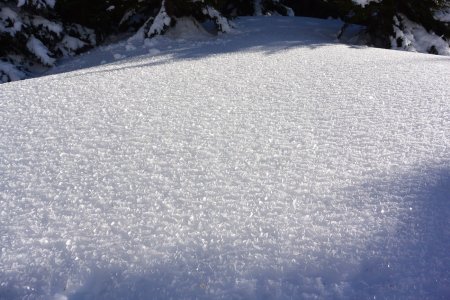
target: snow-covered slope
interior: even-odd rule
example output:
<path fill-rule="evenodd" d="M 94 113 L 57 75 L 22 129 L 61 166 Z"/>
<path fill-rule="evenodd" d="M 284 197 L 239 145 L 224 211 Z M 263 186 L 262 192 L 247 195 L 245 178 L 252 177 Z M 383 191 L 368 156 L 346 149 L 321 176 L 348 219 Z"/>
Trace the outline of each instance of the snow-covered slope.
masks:
<path fill-rule="evenodd" d="M 150 54 L 121 60 L 115 64 L 0 85 L 0 299 L 284 299 L 367 298 L 444 299 L 450 296 L 450 67 L 450 60 L 444 57 L 333 44 L 333 36 L 340 24 L 307 19 L 249 18 L 244 32 L 196 41 L 156 41 Z M 79 58 L 88 64 L 99 52 Z M 298 27 L 297 36 L 291 30 Z"/>

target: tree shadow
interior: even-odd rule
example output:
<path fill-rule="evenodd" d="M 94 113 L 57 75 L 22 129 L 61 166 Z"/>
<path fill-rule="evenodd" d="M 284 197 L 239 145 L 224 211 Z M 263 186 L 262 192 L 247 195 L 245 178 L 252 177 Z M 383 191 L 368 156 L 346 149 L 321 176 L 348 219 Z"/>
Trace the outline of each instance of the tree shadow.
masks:
<path fill-rule="evenodd" d="M 371 190 L 372 197 L 380 199 L 386 218 L 391 218 L 395 215 L 395 221 L 397 225 L 393 228 L 386 228 L 373 237 L 373 241 L 367 246 L 367 250 L 359 266 L 359 272 L 355 273 L 350 282 L 349 297 L 369 297 L 397 299 L 448 299 L 450 295 L 450 235 L 450 162 L 442 162 L 431 167 L 417 166 L 406 173 L 397 175 L 388 179 L 382 179 L 373 183 Z"/>
<path fill-rule="evenodd" d="M 325 20 L 310 18 L 263 17 L 249 17 L 241 19 L 245 20 L 245 24 L 238 20 L 237 28 L 234 32 L 213 37 L 201 37 L 197 39 L 175 39 L 160 37 L 154 39 L 156 47 L 160 49 L 157 54 L 148 54 L 146 50 L 142 53 L 129 58 L 124 58 L 92 70 L 88 69 L 79 69 L 76 74 L 59 75 L 63 77 L 74 77 L 86 74 L 98 74 L 120 70 L 156 66 L 186 60 L 196 60 L 218 55 L 240 52 L 255 52 L 270 55 L 283 51 L 299 48 L 314 49 L 325 46 L 343 44 L 336 39 L 343 23 L 337 20 Z M 270 22 L 270 29 L 266 31 L 267 27 L 266 22 Z M 98 67 L 98 59 L 95 64 L 88 67 Z"/>

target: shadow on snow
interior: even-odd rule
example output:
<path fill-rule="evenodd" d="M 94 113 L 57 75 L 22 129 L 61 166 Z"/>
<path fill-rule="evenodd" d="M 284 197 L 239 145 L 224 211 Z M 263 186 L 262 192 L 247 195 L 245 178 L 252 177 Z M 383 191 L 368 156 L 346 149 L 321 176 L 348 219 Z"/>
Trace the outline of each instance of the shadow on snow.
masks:
<path fill-rule="evenodd" d="M 373 236 L 362 253 L 352 253 L 352 245 L 336 246 L 336 251 L 346 251 L 352 259 L 338 258 L 323 250 L 315 253 L 315 258 L 308 261 L 297 261 L 287 264 L 277 262 L 277 257 L 268 257 L 261 264 L 239 265 L 241 252 L 249 251 L 225 244 L 223 249 L 211 251 L 179 245 L 174 251 L 181 254 L 168 261 L 156 262 L 145 271 L 139 274 L 130 273 L 127 268 L 105 269 L 93 265 L 83 286 L 70 294 L 68 298 L 73 300 L 90 299 L 170 299 L 288 299 L 311 298 L 351 298 L 355 299 L 384 298 L 448 299 L 450 295 L 450 253 L 450 161 L 432 167 L 417 167 L 404 174 L 396 174 L 355 188 L 356 193 L 370 193 L 370 202 L 379 203 L 387 218 L 395 218 L 396 226 L 383 228 Z M 33 279 L 34 290 L 23 290 L 23 282 L 5 282 L 0 272 L 0 299 L 15 299 L 30 295 L 37 298 L 62 289 L 69 275 L 58 269 L 62 265 L 44 267 L 28 266 L 27 277 Z M 66 270 L 73 261 L 69 254 L 60 253 L 59 256 Z M 53 274 L 50 279 L 43 275 L 49 272 Z"/>
<path fill-rule="evenodd" d="M 154 40 L 162 50 L 157 54 L 145 54 L 119 60 L 103 66 L 101 70 L 80 69 L 76 74 L 67 74 L 62 77 L 74 77 L 86 74 L 96 74 L 120 70 L 155 66 L 167 64 L 182 60 L 194 60 L 222 54 L 229 54 L 239 52 L 260 52 L 270 55 L 282 51 L 298 48 L 305 48 L 314 49 L 329 45 L 340 45 L 343 41 L 338 41 L 337 37 L 342 26 L 342 22 L 337 20 L 325 20 L 309 18 L 294 18 L 278 17 L 247 17 L 244 24 L 238 20 L 236 32 L 221 35 L 214 37 L 200 37 L 196 39 L 171 39 L 157 36 Z M 360 28 L 356 27 L 349 29 L 347 40 L 356 35 Z M 97 67 L 100 59 L 97 59 L 87 65 L 87 67 Z M 350 47 L 362 48 L 355 45 Z"/>
<path fill-rule="evenodd" d="M 382 298 L 395 298 L 448 299 L 450 295 L 450 255 L 448 251 L 450 247 L 450 161 L 430 168 L 418 167 L 411 170 L 406 174 L 397 174 L 390 178 L 382 178 L 363 187 L 355 187 L 363 193 L 370 193 L 372 202 L 380 202 L 387 218 L 397 217 L 396 226 L 384 228 L 373 236 L 363 253 L 351 253 L 351 244 L 347 250 L 337 245 L 336 251 L 347 251 L 354 258 L 353 262 L 341 257 L 337 258 L 324 251 L 311 261 L 298 261 L 279 266 L 275 258 L 271 258 L 263 264 L 251 265 L 237 271 L 236 266 L 228 265 L 228 269 L 218 273 L 215 266 L 224 263 L 228 258 L 235 263 L 238 259 L 240 248 L 215 254 L 201 249 L 189 250 L 190 261 L 174 261 L 166 263 L 159 263 L 152 267 L 145 274 L 126 276 L 126 270 L 99 270 L 101 275 L 94 274 L 85 286 L 69 298 L 74 300 L 87 299 L 100 295 L 105 299 L 122 298 L 144 299 L 150 296 L 155 299 L 179 298 L 190 299 L 288 299 L 311 298 L 351 298 L 355 299 Z"/>

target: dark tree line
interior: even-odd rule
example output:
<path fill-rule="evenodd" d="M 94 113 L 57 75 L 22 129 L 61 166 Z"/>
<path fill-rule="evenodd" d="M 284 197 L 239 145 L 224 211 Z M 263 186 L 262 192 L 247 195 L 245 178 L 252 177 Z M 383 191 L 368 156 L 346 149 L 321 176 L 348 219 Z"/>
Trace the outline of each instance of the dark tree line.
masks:
<path fill-rule="evenodd" d="M 263 0 L 79 0 L 0 0 L 0 83 L 23 78 L 28 74 L 53 65 L 58 58 L 79 53 L 95 46 L 111 35 L 123 32 L 135 32 L 141 29 L 146 39 L 164 33 L 182 17 L 193 17 L 200 22 L 211 21 L 218 31 L 227 32 L 230 28 L 229 19 L 239 16 L 254 15 L 292 15 L 325 18 L 339 18 L 348 23 L 364 25 L 366 29 L 367 43 L 374 46 L 390 48 L 413 49 L 414 43 L 414 24 L 436 37 L 436 43 L 431 42 L 422 52 L 438 54 L 442 52 L 450 39 L 450 0 Z"/>

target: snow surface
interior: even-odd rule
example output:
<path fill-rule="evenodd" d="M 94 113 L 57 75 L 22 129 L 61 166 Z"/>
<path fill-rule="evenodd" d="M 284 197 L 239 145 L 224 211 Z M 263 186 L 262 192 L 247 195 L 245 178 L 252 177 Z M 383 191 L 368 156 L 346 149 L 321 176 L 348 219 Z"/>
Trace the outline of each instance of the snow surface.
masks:
<path fill-rule="evenodd" d="M 450 91 L 450 61 L 448 57 L 344 45 L 333 43 L 341 24 L 304 18 L 255 18 L 237 20 L 238 30 L 231 34 L 193 40 L 156 39 L 142 48 L 122 43 L 82 56 L 73 62 L 86 67 L 95 60 L 114 61 L 113 54 L 134 55 L 154 50 L 151 55 L 135 56 L 97 67 L 0 85 L 0 299 L 340 299 L 448 299 L 450 295 Z M 69 62 L 54 72 L 69 70 L 76 66 Z"/>

